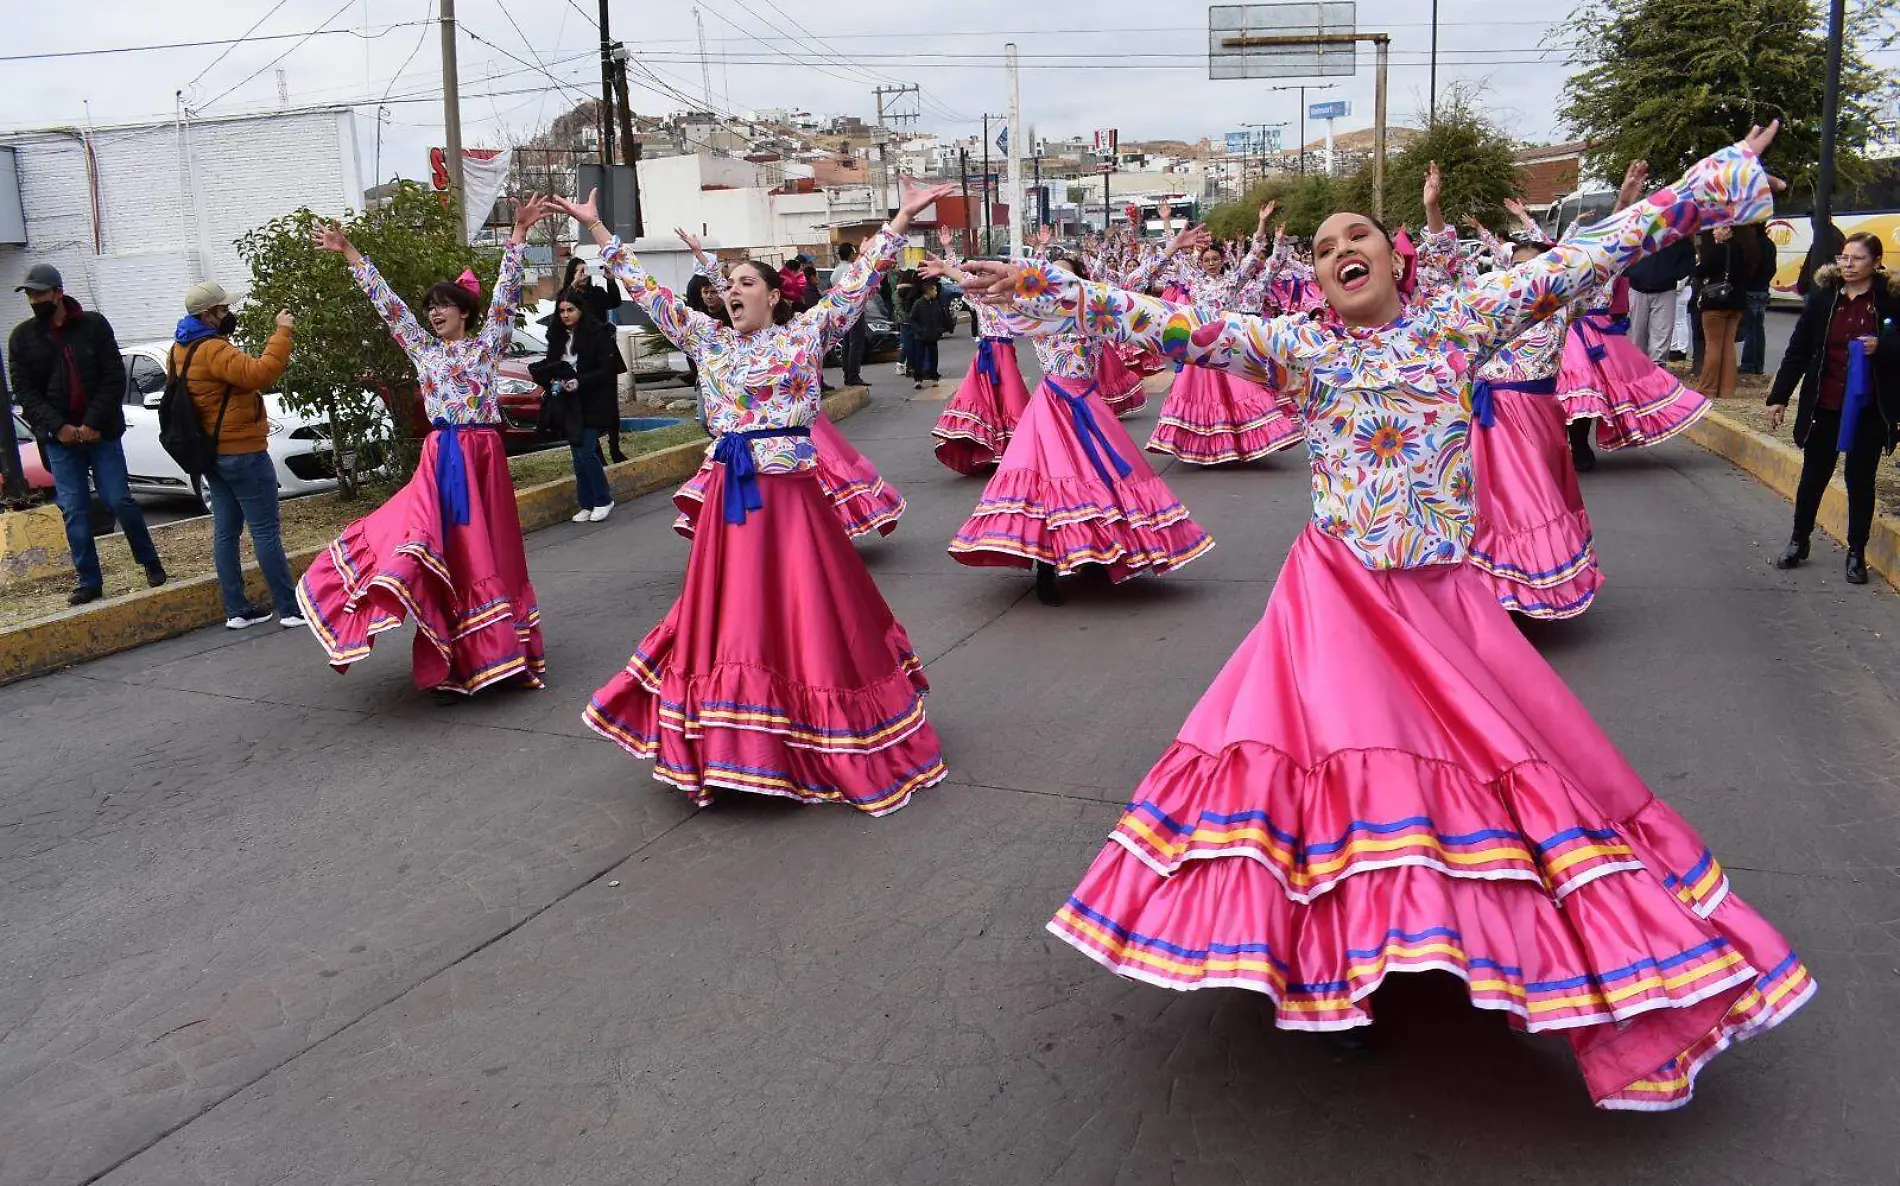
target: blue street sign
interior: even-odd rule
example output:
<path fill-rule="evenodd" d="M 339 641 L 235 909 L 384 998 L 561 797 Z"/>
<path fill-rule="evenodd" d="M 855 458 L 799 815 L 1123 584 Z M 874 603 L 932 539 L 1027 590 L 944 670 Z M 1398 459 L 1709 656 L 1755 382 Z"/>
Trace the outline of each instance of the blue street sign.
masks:
<path fill-rule="evenodd" d="M 1309 119 L 1334 119 L 1346 117 L 1350 112 L 1350 104 L 1346 101 L 1333 101 L 1329 102 L 1310 104 L 1308 114 Z"/>
<path fill-rule="evenodd" d="M 1007 125 L 1004 125 L 996 138 L 996 144 L 999 149 L 1005 152 L 1008 150 L 1008 139 L 1009 135 Z"/>

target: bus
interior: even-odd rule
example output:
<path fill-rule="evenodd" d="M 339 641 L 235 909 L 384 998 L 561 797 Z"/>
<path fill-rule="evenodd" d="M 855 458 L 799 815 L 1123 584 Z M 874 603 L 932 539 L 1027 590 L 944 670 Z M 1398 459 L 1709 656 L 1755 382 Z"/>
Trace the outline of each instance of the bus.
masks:
<path fill-rule="evenodd" d="M 1869 161 L 1869 178 L 1861 185 L 1835 194 L 1833 224 L 1844 236 L 1867 231 L 1880 237 L 1885 253 L 1900 253 L 1900 157 Z M 1797 280 L 1812 244 L 1812 193 L 1796 194 L 1792 192 L 1777 200 L 1775 213 L 1768 225 L 1768 235 L 1778 248 L 1778 268 L 1770 295 L 1775 305 L 1798 305 L 1802 299 L 1797 290 Z"/>

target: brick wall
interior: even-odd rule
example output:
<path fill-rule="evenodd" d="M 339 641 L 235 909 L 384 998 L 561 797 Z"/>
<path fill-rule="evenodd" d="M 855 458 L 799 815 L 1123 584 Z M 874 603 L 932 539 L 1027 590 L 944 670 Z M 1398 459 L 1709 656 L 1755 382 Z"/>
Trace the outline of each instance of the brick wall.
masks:
<path fill-rule="evenodd" d="M 0 246 L 0 300 L 17 304 L 0 317 L 0 327 L 25 314 L 13 290 L 33 262 L 51 262 L 62 271 L 69 293 L 112 319 L 121 341 L 129 343 L 167 337 L 180 314 L 184 288 L 209 275 L 241 299 L 249 276 L 234 247 L 237 236 L 304 205 L 332 217 L 362 204 L 353 115 L 346 109 L 322 109 L 192 123 L 183 142 L 175 123 L 101 129 L 91 136 L 98 172 L 99 251 L 95 253 L 84 143 L 76 132 L 20 133 L 0 138 L 16 149 L 29 244 L 25 248 Z"/>

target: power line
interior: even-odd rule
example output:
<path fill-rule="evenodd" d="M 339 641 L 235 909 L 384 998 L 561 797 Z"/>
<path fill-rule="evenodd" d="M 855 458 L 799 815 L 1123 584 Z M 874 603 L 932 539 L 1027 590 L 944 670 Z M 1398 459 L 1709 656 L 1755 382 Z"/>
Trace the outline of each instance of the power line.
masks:
<path fill-rule="evenodd" d="M 219 55 L 186 85 L 186 91 L 192 87 L 236 49 L 237 45 L 242 43 L 242 38 L 247 38 L 286 5 L 290 0 L 279 0 L 276 4 L 250 27 L 241 37 L 239 41 L 235 41 L 224 49 Z"/>
<path fill-rule="evenodd" d="M 210 107 L 270 69 L 274 67 L 350 9 L 357 0 L 344 0 L 343 4 L 317 28 L 305 34 L 282 53 L 236 84 L 205 104 L 200 105 L 199 111 Z"/>
<path fill-rule="evenodd" d="M 301 33 L 297 32 L 181 42 L 159 43 L 148 45 L 124 46 L 0 55 L 0 62 L 24 62 L 239 45 L 295 39 L 302 41 L 321 35 L 329 36 L 346 35 L 366 39 L 378 38 L 393 30 L 415 26 L 415 22 L 400 22 L 372 31 L 321 28 Z"/>

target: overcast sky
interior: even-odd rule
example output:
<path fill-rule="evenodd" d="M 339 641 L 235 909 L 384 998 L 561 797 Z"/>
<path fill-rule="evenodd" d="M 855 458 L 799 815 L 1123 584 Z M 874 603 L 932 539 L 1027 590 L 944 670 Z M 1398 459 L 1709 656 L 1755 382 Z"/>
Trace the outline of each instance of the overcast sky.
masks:
<path fill-rule="evenodd" d="M 1298 103 L 1293 93 L 1271 94 L 1268 82 L 1208 81 L 1205 9 L 1155 0 L 971 0 L 932 5 L 841 0 L 700 0 L 714 108 L 731 112 L 787 105 L 820 114 L 874 115 L 874 85 L 916 82 L 925 89 L 920 129 L 954 135 L 967 134 L 985 110 L 1001 113 L 1008 102 L 999 53 L 1012 40 L 1024 58 L 1021 89 L 1024 120 L 1046 137 L 1117 126 L 1124 140 L 1217 136 L 1247 123 L 1288 121 L 1287 142 L 1297 135 Z M 216 7 L 188 0 L 84 0 L 85 21 L 57 3 L 9 3 L 2 56 L 234 38 L 256 25 L 257 37 L 328 29 L 348 32 L 240 44 L 34 61 L 0 61 L 1 122 L 10 127 L 85 123 L 104 124 L 172 117 L 176 91 L 205 114 L 266 110 L 278 104 L 277 68 L 284 69 L 291 103 L 359 103 L 366 179 L 374 167 L 375 111 L 384 105 L 380 175 L 427 176 L 426 149 L 442 142 L 441 61 L 434 0 L 230 0 Z M 530 131 L 599 86 L 595 0 L 457 0 L 464 144 L 484 147 Z M 1441 0 L 1438 82 L 1481 81 L 1512 134 L 1529 142 L 1561 139 L 1553 112 L 1564 75 L 1561 55 L 1541 49 L 1573 0 Z M 616 0 L 610 24 L 642 68 L 633 104 L 644 115 L 706 103 L 692 4 L 688 0 Z M 1428 0 L 1360 0 L 1358 27 L 1392 34 L 1391 120 L 1406 124 L 1426 100 L 1430 30 Z M 1371 48 L 1364 48 L 1358 74 L 1307 100 L 1347 99 L 1354 113 L 1337 131 L 1370 126 L 1373 98 Z"/>

